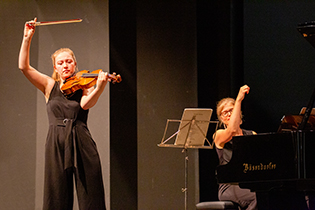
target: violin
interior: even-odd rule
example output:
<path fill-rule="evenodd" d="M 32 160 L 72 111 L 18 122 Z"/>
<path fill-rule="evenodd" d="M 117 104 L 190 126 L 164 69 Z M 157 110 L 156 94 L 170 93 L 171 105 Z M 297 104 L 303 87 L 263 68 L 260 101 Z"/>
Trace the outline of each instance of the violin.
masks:
<path fill-rule="evenodd" d="M 70 77 L 65 80 L 63 85 L 62 85 L 61 89 L 65 96 L 69 96 L 76 92 L 77 90 L 82 89 L 87 89 L 92 87 L 96 84 L 98 75 L 101 70 L 103 69 L 99 69 L 94 71 L 90 72 L 87 70 L 83 70 Z M 115 73 L 111 74 L 107 74 L 110 80 L 113 84 L 122 82 L 121 81 L 121 76 L 118 74 L 118 75 Z"/>

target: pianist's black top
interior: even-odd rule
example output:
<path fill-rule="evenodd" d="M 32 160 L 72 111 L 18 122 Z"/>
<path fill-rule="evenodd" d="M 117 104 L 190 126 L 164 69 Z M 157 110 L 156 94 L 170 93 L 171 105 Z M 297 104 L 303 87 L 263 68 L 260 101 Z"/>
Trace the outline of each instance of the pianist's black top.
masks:
<path fill-rule="evenodd" d="M 226 143 L 225 144 L 223 149 L 216 148 L 216 151 L 218 155 L 219 160 L 219 164 L 222 165 L 228 164 L 232 157 L 232 148 L 233 142 L 232 140 Z M 252 130 L 248 130 L 242 129 L 243 135 L 245 136 L 249 135 L 253 135 L 253 131 Z"/>

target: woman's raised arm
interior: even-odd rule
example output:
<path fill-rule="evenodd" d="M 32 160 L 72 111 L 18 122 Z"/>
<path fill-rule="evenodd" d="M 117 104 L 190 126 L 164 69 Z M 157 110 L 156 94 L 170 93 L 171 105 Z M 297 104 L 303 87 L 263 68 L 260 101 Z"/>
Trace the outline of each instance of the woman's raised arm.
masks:
<path fill-rule="evenodd" d="M 24 27 L 24 33 L 22 42 L 19 55 L 19 68 L 22 72 L 33 85 L 43 92 L 47 100 L 51 87 L 52 88 L 51 86 L 54 82 L 54 80 L 50 77 L 39 72 L 33 67 L 30 64 L 30 49 L 32 38 L 35 32 L 35 25 L 34 25 L 37 19 L 36 17 L 34 20 L 26 22 L 25 26 Z"/>

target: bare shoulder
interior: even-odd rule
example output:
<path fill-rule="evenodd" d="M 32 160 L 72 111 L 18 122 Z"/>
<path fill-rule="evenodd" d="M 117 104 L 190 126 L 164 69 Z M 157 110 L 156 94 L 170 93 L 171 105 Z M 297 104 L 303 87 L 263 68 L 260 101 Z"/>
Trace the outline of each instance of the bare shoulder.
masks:
<path fill-rule="evenodd" d="M 226 129 L 219 129 L 213 134 L 213 138 L 214 140 L 222 134 L 225 130 Z"/>
<path fill-rule="evenodd" d="M 48 101 L 50 94 L 55 84 L 55 80 L 50 77 L 47 76 L 47 83 L 45 89 L 44 95 L 45 95 L 46 102 Z"/>
<path fill-rule="evenodd" d="M 220 129 L 216 131 L 213 135 L 213 140 L 214 142 L 216 147 L 220 149 L 222 149 L 223 148 L 225 143 L 224 142 L 222 137 L 224 136 L 225 130 L 226 129 Z"/>

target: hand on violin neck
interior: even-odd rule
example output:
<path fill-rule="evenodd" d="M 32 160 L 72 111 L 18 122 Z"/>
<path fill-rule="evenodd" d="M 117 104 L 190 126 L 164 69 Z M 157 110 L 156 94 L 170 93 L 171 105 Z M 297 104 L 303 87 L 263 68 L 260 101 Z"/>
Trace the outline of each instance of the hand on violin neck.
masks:
<path fill-rule="evenodd" d="M 97 79 L 96 89 L 100 90 L 104 90 L 105 87 L 109 79 L 108 74 L 107 72 L 100 71 Z"/>

